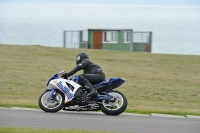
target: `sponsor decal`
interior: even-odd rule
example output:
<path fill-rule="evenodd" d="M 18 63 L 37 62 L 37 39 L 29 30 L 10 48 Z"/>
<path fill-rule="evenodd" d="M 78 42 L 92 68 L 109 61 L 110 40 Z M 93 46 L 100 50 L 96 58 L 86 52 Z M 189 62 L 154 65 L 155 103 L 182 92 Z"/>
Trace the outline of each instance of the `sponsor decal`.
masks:
<path fill-rule="evenodd" d="M 71 92 L 70 94 L 70 89 L 69 89 L 65 86 L 62 85 L 62 81 L 61 81 L 56 84 L 64 93 L 65 93 L 68 98 L 68 99 L 72 99 L 73 98 L 73 94 Z"/>

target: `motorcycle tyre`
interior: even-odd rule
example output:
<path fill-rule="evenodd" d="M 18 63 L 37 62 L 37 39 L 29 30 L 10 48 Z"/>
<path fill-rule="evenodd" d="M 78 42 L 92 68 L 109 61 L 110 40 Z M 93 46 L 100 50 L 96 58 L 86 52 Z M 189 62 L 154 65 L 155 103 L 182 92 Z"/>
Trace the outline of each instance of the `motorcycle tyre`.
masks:
<path fill-rule="evenodd" d="M 100 109 L 104 114 L 109 115 L 115 116 L 119 115 L 125 111 L 127 107 L 128 103 L 127 98 L 126 99 L 125 95 L 118 91 L 112 91 L 109 93 L 113 92 L 117 93 L 121 95 L 124 101 L 123 105 L 117 110 L 109 110 L 105 108 L 103 104 L 100 104 Z"/>
<path fill-rule="evenodd" d="M 62 98 L 62 102 L 57 108 L 53 109 L 49 109 L 43 106 L 41 100 L 42 96 L 49 91 L 51 90 L 47 90 L 41 94 L 38 100 L 39 107 L 40 107 L 43 111 L 53 113 L 57 112 L 63 108 L 65 99 L 64 100 L 64 95 L 61 94 Z"/>

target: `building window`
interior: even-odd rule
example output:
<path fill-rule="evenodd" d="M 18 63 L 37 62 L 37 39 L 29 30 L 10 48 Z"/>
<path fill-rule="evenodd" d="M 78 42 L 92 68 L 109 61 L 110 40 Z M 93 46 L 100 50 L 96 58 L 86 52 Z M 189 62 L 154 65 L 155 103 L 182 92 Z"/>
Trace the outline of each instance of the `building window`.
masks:
<path fill-rule="evenodd" d="M 104 31 L 103 34 L 103 42 L 108 43 L 117 43 L 118 37 L 118 32 L 116 31 Z"/>
<path fill-rule="evenodd" d="M 124 43 L 129 43 L 130 39 L 130 32 L 126 31 L 124 33 Z"/>

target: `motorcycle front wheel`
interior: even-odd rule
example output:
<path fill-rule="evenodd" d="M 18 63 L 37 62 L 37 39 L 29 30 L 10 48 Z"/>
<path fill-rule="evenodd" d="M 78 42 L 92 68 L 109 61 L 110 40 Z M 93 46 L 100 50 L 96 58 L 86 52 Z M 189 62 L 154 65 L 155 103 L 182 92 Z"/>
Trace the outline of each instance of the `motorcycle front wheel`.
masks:
<path fill-rule="evenodd" d="M 49 90 L 45 91 L 44 94 L 43 92 L 39 98 L 38 103 L 41 109 L 46 112 L 56 112 L 62 109 L 64 104 L 64 96 L 60 93 L 56 93 L 53 98 L 51 97 L 50 96 L 51 91 Z"/>
<path fill-rule="evenodd" d="M 126 99 L 125 95 L 118 91 L 112 91 L 107 94 L 114 96 L 113 97 L 115 98 L 110 101 L 103 100 L 101 104 L 100 105 L 101 111 L 106 114 L 108 115 L 112 115 L 115 116 L 120 114 L 124 112 L 127 107 L 128 102 L 127 101 L 127 97 Z"/>

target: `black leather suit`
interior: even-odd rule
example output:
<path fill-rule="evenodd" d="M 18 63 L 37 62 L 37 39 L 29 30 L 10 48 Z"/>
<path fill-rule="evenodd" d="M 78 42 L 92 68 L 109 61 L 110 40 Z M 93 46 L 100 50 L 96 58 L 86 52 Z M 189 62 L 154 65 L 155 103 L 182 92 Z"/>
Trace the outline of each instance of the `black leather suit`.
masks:
<path fill-rule="evenodd" d="M 84 71 L 84 74 L 79 75 L 79 83 L 88 86 L 90 90 L 92 89 L 92 85 L 99 83 L 106 80 L 105 77 L 105 75 L 102 70 L 100 66 L 94 63 L 87 58 L 84 59 L 78 64 L 76 66 L 72 71 L 68 73 L 68 76 L 70 76 L 77 72 L 77 71 L 82 70 Z"/>

